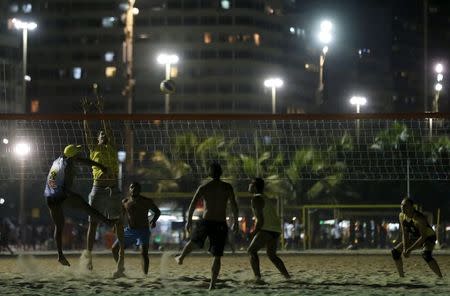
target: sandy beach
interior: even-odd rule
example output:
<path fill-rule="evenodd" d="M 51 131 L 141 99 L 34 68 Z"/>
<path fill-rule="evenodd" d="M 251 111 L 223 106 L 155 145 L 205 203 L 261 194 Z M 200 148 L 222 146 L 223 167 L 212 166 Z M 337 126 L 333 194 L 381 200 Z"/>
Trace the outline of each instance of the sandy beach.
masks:
<path fill-rule="evenodd" d="M 444 278 L 439 280 L 430 270 L 419 254 L 415 254 L 405 262 L 406 277 L 402 279 L 398 277 L 389 253 L 372 255 L 342 251 L 342 254 L 284 254 L 280 256 L 293 276 L 291 280 L 284 280 L 262 253 L 261 260 L 261 267 L 265 285 L 254 285 L 247 255 L 243 254 L 234 255 L 228 254 L 223 258 L 222 267 L 217 290 L 211 292 L 207 291 L 209 281 L 211 257 L 203 253 L 187 257 L 183 266 L 178 266 L 173 259 L 174 253 L 153 254 L 150 258 L 150 271 L 148 276 L 144 276 L 140 269 L 140 259 L 138 254 L 126 254 L 126 278 L 112 279 L 112 273 L 115 267 L 112 257 L 105 255 L 94 255 L 94 271 L 90 272 L 83 268 L 78 254 L 68 255 L 72 267 L 63 267 L 58 264 L 55 256 L 44 256 L 22 255 L 15 257 L 0 256 L 0 295 L 157 295 L 292 295 L 450 295 L 450 255 L 437 255 L 436 258 L 441 267 Z"/>

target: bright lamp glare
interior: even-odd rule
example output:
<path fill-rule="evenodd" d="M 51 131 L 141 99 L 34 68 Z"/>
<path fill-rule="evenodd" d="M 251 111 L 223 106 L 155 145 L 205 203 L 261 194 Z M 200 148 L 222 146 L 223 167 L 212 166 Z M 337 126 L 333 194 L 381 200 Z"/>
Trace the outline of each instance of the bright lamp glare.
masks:
<path fill-rule="evenodd" d="M 25 22 L 15 18 L 13 18 L 12 21 L 13 24 L 16 29 L 21 30 L 25 29 L 29 30 L 33 30 L 37 28 L 37 24 L 34 22 Z"/>
<path fill-rule="evenodd" d="M 27 143 L 19 143 L 15 145 L 14 150 L 15 154 L 22 157 L 28 155 L 30 153 L 31 149 L 30 145 Z"/>
<path fill-rule="evenodd" d="M 331 42 L 332 38 L 331 34 L 328 32 L 324 32 L 322 31 L 320 32 L 318 37 L 320 42 L 324 44 L 327 44 Z"/>
<path fill-rule="evenodd" d="M 327 47 L 329 46 L 324 46 L 322 50 L 323 54 L 326 54 L 327 53 L 329 48 Z"/>
<path fill-rule="evenodd" d="M 5 145 L 9 143 L 9 140 L 7 138 L 3 138 L 2 142 L 4 143 L 2 144 L 6 144 Z"/>
<path fill-rule="evenodd" d="M 437 75 L 437 81 L 439 82 L 443 80 L 443 75 L 444 74 L 440 73 L 438 74 Z"/>
<path fill-rule="evenodd" d="M 168 64 L 177 64 L 179 60 L 179 58 L 177 55 L 173 54 L 161 54 L 157 56 L 157 61 L 158 63 L 163 65 Z"/>
<path fill-rule="evenodd" d="M 367 103 L 367 99 L 365 97 L 359 96 L 352 96 L 350 100 L 350 104 L 355 105 L 365 105 Z"/>
<path fill-rule="evenodd" d="M 138 15 L 139 13 L 139 9 L 135 7 L 134 7 L 132 11 L 133 13 L 133 15 Z"/>
<path fill-rule="evenodd" d="M 443 71 L 443 65 L 441 63 L 437 63 L 439 64 L 436 64 L 435 68 L 435 72 L 438 73 L 442 73 Z"/>
<path fill-rule="evenodd" d="M 321 31 L 326 32 L 330 32 L 332 28 L 332 23 L 330 21 L 326 20 L 325 20 L 321 22 L 320 27 Z"/>
<path fill-rule="evenodd" d="M 282 86 L 284 81 L 279 78 L 269 78 L 264 81 L 264 85 L 267 87 L 273 87 L 278 88 Z"/>
<path fill-rule="evenodd" d="M 3 205 L 5 203 L 5 199 L 4 198 L 0 198 L 0 205 Z"/>
<path fill-rule="evenodd" d="M 435 86 L 435 90 L 439 92 L 440 91 L 442 90 L 443 86 L 441 83 L 436 83 Z"/>

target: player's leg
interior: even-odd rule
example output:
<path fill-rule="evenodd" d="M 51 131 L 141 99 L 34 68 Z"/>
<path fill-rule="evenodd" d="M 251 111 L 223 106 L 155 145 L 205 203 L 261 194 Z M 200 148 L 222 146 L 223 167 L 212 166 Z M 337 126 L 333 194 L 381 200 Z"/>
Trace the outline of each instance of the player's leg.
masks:
<path fill-rule="evenodd" d="M 221 267 L 221 256 L 214 256 L 214 257 L 211 269 L 211 279 L 210 283 L 209 290 L 215 289 L 215 287 L 217 280 Z"/>
<path fill-rule="evenodd" d="M 109 217 L 115 219 L 116 222 L 114 226 L 116 235 L 119 245 L 119 250 L 118 254 L 119 256 L 117 261 L 117 269 L 116 274 L 123 274 L 124 270 L 124 251 L 125 247 L 124 232 L 124 228 L 122 220 L 122 212 L 121 193 L 115 188 L 109 188 L 107 190 L 109 194 L 107 206 L 107 210 Z"/>
<path fill-rule="evenodd" d="M 115 221 L 109 219 L 104 216 L 98 211 L 94 208 L 89 205 L 79 194 L 72 192 L 68 192 L 66 202 L 71 205 L 71 206 L 79 209 L 85 212 L 92 217 L 103 222 L 108 225 L 113 225 Z"/>
<path fill-rule="evenodd" d="M 206 240 L 207 236 L 206 222 L 203 219 L 201 222 L 197 223 L 192 231 L 191 238 L 183 248 L 181 254 L 175 257 L 175 261 L 180 265 L 182 265 L 185 257 L 193 251 L 196 247 L 201 248 L 203 248 L 205 240 Z"/>
<path fill-rule="evenodd" d="M 286 279 L 287 279 L 291 278 L 282 260 L 278 257 L 276 253 L 277 251 L 278 237 L 271 235 L 267 242 L 267 253 L 268 257 L 275 266 L 279 271 Z"/>
<path fill-rule="evenodd" d="M 63 212 L 62 205 L 61 203 L 58 204 L 49 204 L 48 206 L 50 211 L 51 217 L 55 225 L 54 238 L 56 242 L 58 253 L 58 260 L 61 264 L 66 266 L 70 266 L 70 264 L 65 257 L 62 250 L 62 233 L 64 226 L 65 220 Z"/>
<path fill-rule="evenodd" d="M 98 220 L 93 217 L 94 216 L 89 216 L 89 222 L 87 234 L 86 239 L 86 251 L 82 253 L 86 260 L 86 265 L 87 269 L 91 270 L 93 269 L 92 258 L 92 254 L 91 254 L 95 242 L 95 238 L 98 225 Z M 102 213 L 104 213 L 104 199 L 99 192 L 103 189 L 94 185 L 89 195 L 89 203 L 93 208 Z"/>
<path fill-rule="evenodd" d="M 400 277 L 404 277 L 403 263 L 402 260 L 403 243 L 399 243 L 398 245 L 394 247 L 391 251 L 392 256 L 396 266 L 398 273 Z"/>
<path fill-rule="evenodd" d="M 253 238 L 247 250 L 247 251 L 250 256 L 250 264 L 254 274 L 257 282 L 261 281 L 260 265 L 259 258 L 259 257 L 257 253 L 260 249 L 264 247 L 267 241 L 267 239 L 264 231 L 260 231 L 256 233 L 256 234 Z"/>
<path fill-rule="evenodd" d="M 226 222 L 220 223 L 214 222 L 210 222 L 212 223 L 207 224 L 206 231 L 210 241 L 210 245 L 209 249 L 210 253 L 214 256 L 213 262 L 211 268 L 211 279 L 210 283 L 209 290 L 215 289 L 216 282 L 221 268 L 221 257 L 223 256 L 228 234 L 228 227 Z"/>
<path fill-rule="evenodd" d="M 149 258 L 148 254 L 149 244 L 147 243 L 142 243 L 141 248 L 141 259 L 142 257 L 141 265 L 143 273 L 146 275 L 148 274 L 149 266 Z"/>
<path fill-rule="evenodd" d="M 432 237 L 425 242 L 423 247 L 422 256 L 430 268 L 438 277 L 442 278 L 442 274 L 439 266 L 437 262 L 433 257 L 432 255 L 432 251 L 433 251 L 436 239 L 435 237 Z"/>

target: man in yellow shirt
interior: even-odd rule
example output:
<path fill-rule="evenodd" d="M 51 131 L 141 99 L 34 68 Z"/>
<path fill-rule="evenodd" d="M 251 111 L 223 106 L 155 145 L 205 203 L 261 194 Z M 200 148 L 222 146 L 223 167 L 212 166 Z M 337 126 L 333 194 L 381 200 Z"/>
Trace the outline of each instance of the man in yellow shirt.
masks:
<path fill-rule="evenodd" d="M 410 255 L 411 251 L 415 249 L 422 248 L 422 256 L 431 269 L 438 277 L 442 277 L 442 275 L 438 264 L 432 256 L 432 252 L 434 248 L 436 237 L 435 232 L 428 223 L 426 217 L 420 212 L 414 209 L 414 202 L 409 198 L 404 198 L 401 203 L 401 212 L 399 215 L 399 220 L 402 236 L 402 242 L 393 248 L 391 252 L 398 272 L 400 277 L 404 277 L 404 272 L 403 268 L 402 255 L 406 258 Z"/>
<path fill-rule="evenodd" d="M 104 172 L 97 167 L 92 166 L 93 182 L 92 190 L 89 196 L 89 202 L 92 207 L 111 219 L 118 219 L 115 225 L 115 230 L 119 244 L 119 256 L 117 262 L 117 269 L 114 273 L 114 277 L 119 277 L 123 276 L 124 268 L 124 231 L 122 215 L 122 195 L 118 188 L 118 168 L 117 149 L 115 148 L 112 130 L 108 123 L 102 120 L 102 125 L 103 129 L 98 132 L 97 143 L 94 143 L 92 135 L 87 121 L 85 119 L 84 124 L 85 137 L 90 153 L 90 159 L 106 167 L 106 172 Z M 98 221 L 90 216 L 87 237 L 87 249 L 83 254 L 87 261 L 87 268 L 91 270 L 93 269 L 91 252 L 94 244 Z M 102 113 L 103 104 L 99 97 L 97 103 L 98 112 Z M 82 104 L 85 115 L 89 105 L 88 100 L 83 100 Z"/>
<path fill-rule="evenodd" d="M 248 191 L 254 195 L 251 201 L 252 208 L 256 219 L 256 224 L 253 233 L 253 238 L 247 251 L 249 253 L 251 266 L 255 276 L 256 283 L 264 283 L 261 278 L 259 259 L 257 252 L 262 248 L 266 247 L 267 256 L 279 271 L 286 279 L 291 278 L 282 260 L 276 255 L 278 240 L 281 234 L 281 222 L 276 211 L 276 200 L 268 198 L 263 194 L 264 188 L 264 180 L 261 178 L 254 178 L 250 184 Z"/>

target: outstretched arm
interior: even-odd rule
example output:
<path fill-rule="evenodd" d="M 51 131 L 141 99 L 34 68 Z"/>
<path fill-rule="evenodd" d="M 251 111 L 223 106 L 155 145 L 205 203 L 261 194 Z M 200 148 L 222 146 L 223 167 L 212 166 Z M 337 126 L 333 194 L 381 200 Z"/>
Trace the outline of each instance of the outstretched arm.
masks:
<path fill-rule="evenodd" d="M 201 190 L 202 187 L 200 186 L 197 190 L 189 206 L 188 212 L 187 223 L 185 227 L 187 232 L 191 233 L 190 232 L 192 227 L 192 217 L 195 210 L 195 207 L 200 197 L 201 199 L 202 195 Z"/>
<path fill-rule="evenodd" d="M 116 142 L 113 134 L 112 129 L 110 122 L 105 120 L 101 120 L 102 126 L 103 129 L 111 145 L 116 146 Z M 96 107 L 98 111 L 99 114 L 103 114 L 104 108 L 104 101 L 103 97 L 97 95 Z"/>
<path fill-rule="evenodd" d="M 156 222 L 160 216 L 161 212 L 154 202 L 152 201 L 154 200 L 149 199 L 148 201 L 149 205 L 149 209 L 153 212 L 154 215 L 152 221 L 150 221 L 150 224 L 151 228 L 155 228 L 156 224 Z"/>
<path fill-rule="evenodd" d="M 78 163 L 88 166 L 96 166 L 100 168 L 103 172 L 106 172 L 107 170 L 107 168 L 103 165 L 97 162 L 90 159 L 85 158 L 81 157 L 77 157 L 73 159 Z"/>
<path fill-rule="evenodd" d="M 234 193 L 233 188 L 230 188 L 230 204 L 234 220 L 234 222 L 232 226 L 232 230 L 237 231 L 239 227 L 238 214 L 238 208 Z"/>
<path fill-rule="evenodd" d="M 87 146 L 88 146 L 89 150 L 92 150 L 94 146 L 94 144 L 91 131 L 87 120 L 83 120 L 84 135 Z M 83 111 L 84 114 L 86 115 L 89 109 L 90 103 L 88 99 L 86 98 L 82 98 L 81 100 L 81 104 Z"/>
<path fill-rule="evenodd" d="M 262 198 L 258 197 L 253 197 L 251 201 L 252 208 L 254 215 L 256 219 L 255 230 L 254 228 L 254 233 L 256 233 L 261 230 L 262 227 L 264 223 L 263 211 L 264 207 L 264 201 Z"/>
<path fill-rule="evenodd" d="M 408 248 L 407 248 L 405 252 L 408 254 L 413 250 L 419 248 L 424 243 L 427 238 L 426 232 L 427 224 L 428 224 L 426 220 L 422 217 L 417 220 L 418 222 L 418 228 L 420 233 L 420 237 Z"/>

